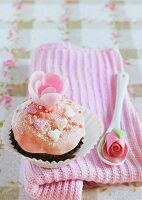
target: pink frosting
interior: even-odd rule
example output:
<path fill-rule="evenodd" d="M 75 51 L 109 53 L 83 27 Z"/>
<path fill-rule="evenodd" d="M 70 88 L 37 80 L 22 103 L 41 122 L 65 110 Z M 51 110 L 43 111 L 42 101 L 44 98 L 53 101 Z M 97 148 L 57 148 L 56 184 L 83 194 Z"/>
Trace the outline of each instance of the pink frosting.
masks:
<path fill-rule="evenodd" d="M 53 110 L 48 113 L 45 112 L 45 109 L 42 110 L 41 106 L 38 106 L 34 103 L 29 100 L 18 106 L 16 110 L 13 115 L 11 124 L 15 139 L 23 150 L 33 153 L 45 153 L 55 155 L 61 155 L 66 153 L 70 151 L 76 147 L 81 139 L 85 134 L 84 121 L 84 117 L 82 111 L 80 114 L 80 108 L 72 102 L 70 105 L 70 100 L 64 97 L 59 101 L 58 109 Z M 68 106 L 74 110 L 75 116 L 71 119 L 63 115 L 65 111 Z M 57 118 L 61 123 L 65 119 L 67 120 L 67 124 L 63 129 L 59 131 L 59 127 L 57 125 Z"/>
<path fill-rule="evenodd" d="M 65 92 L 68 86 L 68 80 L 57 74 L 53 73 L 49 73 L 45 74 L 44 72 L 40 71 L 36 71 L 31 75 L 28 88 L 29 90 L 29 94 L 33 101 L 39 104 L 44 106 L 48 109 L 54 106 L 61 97 Z"/>
<path fill-rule="evenodd" d="M 102 147 L 102 153 L 105 159 L 110 161 L 114 163 L 118 162 L 122 162 L 125 158 L 128 152 L 128 148 L 125 137 L 121 137 L 119 138 L 117 134 L 116 135 L 115 131 L 113 131 L 106 136 L 105 141 Z"/>

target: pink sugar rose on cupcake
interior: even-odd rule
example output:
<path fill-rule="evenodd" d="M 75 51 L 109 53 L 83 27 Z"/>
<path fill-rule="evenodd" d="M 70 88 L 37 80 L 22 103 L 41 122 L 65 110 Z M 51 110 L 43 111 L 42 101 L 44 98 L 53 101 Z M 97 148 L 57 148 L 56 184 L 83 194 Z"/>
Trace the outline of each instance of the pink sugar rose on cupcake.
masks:
<path fill-rule="evenodd" d="M 126 133 L 124 131 L 117 129 L 113 129 L 106 137 L 102 146 L 102 154 L 105 159 L 110 161 L 111 162 L 115 163 L 123 161 L 124 159 L 127 155 L 128 151 L 128 147 L 126 139 Z"/>
<path fill-rule="evenodd" d="M 68 86 L 68 82 L 66 78 L 64 78 L 61 76 L 54 73 L 49 73 L 45 74 L 45 73 L 41 71 L 37 71 L 33 73 L 30 78 L 29 85 L 28 90 L 29 88 L 29 94 L 32 99 L 34 102 L 44 106 L 44 107 L 48 109 L 52 107 L 59 101 L 62 96 L 66 91 Z"/>

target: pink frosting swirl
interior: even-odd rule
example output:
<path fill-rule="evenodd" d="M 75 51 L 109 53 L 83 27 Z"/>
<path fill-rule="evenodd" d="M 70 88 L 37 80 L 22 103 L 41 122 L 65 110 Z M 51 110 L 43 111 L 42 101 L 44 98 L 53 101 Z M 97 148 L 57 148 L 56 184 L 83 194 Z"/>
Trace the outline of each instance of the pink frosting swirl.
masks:
<path fill-rule="evenodd" d="M 123 131 L 119 130 L 114 131 L 114 130 L 110 132 L 106 137 L 104 142 L 102 146 L 102 154 L 105 159 L 114 163 L 121 162 L 126 158 L 128 151 L 128 146 L 126 140 L 126 138 Z"/>
<path fill-rule="evenodd" d="M 57 74 L 53 73 L 49 73 L 45 74 L 44 72 L 40 71 L 36 71 L 31 75 L 28 87 L 30 97 L 31 97 L 34 102 L 44 106 L 48 109 L 54 106 L 57 102 L 60 99 L 67 89 L 68 85 L 68 80 Z"/>

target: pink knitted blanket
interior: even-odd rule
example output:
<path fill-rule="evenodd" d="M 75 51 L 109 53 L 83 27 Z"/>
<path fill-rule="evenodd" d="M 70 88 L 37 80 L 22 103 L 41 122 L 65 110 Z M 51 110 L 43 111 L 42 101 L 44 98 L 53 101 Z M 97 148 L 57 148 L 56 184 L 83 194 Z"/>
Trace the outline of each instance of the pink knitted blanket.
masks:
<path fill-rule="evenodd" d="M 127 159 L 123 165 L 112 167 L 102 163 L 97 154 L 96 147 L 85 157 L 72 162 L 68 165 L 61 168 L 53 169 L 45 169 L 36 166 L 27 161 L 23 161 L 22 168 L 22 172 L 24 179 L 24 186 L 26 190 L 32 198 L 42 200 L 54 199 L 55 200 L 81 200 L 83 181 L 93 181 L 99 183 L 118 183 L 138 181 L 142 181 L 142 158 L 141 160 L 142 152 L 142 128 L 139 119 L 133 106 L 129 98 L 128 94 L 126 94 L 123 106 L 121 125 L 122 129 L 126 131 L 128 135 L 129 147 L 130 148 Z M 98 115 L 102 121 L 103 127 L 103 132 L 105 132 L 111 120 L 114 108 L 116 87 L 116 74 L 123 70 L 123 62 L 118 50 L 108 50 L 102 51 L 100 50 L 96 51 L 92 49 L 83 49 L 69 45 L 51 44 L 49 45 L 45 45 L 39 48 L 34 55 L 31 71 L 40 70 L 47 72 L 54 71 L 68 77 L 69 79 L 70 87 L 67 96 L 76 102 L 88 108 L 92 111 L 98 114 Z"/>

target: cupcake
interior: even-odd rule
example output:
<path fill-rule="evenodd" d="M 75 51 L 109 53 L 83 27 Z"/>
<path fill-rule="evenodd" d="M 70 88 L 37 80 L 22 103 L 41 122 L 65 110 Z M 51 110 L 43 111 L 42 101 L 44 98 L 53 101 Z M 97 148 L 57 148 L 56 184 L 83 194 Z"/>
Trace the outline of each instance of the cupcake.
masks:
<path fill-rule="evenodd" d="M 76 104 L 71 100 L 65 97 L 64 95 L 68 87 L 68 80 L 57 74 L 53 73 L 45 73 L 41 71 L 36 71 L 31 75 L 28 87 L 29 93 L 29 99 L 17 107 L 13 114 L 12 119 L 11 125 L 10 136 L 11 143 L 16 150 L 21 154 L 27 157 L 50 162 L 54 161 L 58 162 L 73 158 L 81 146 L 83 142 L 82 141 L 85 135 L 85 131 L 83 114 L 80 106 Z"/>

